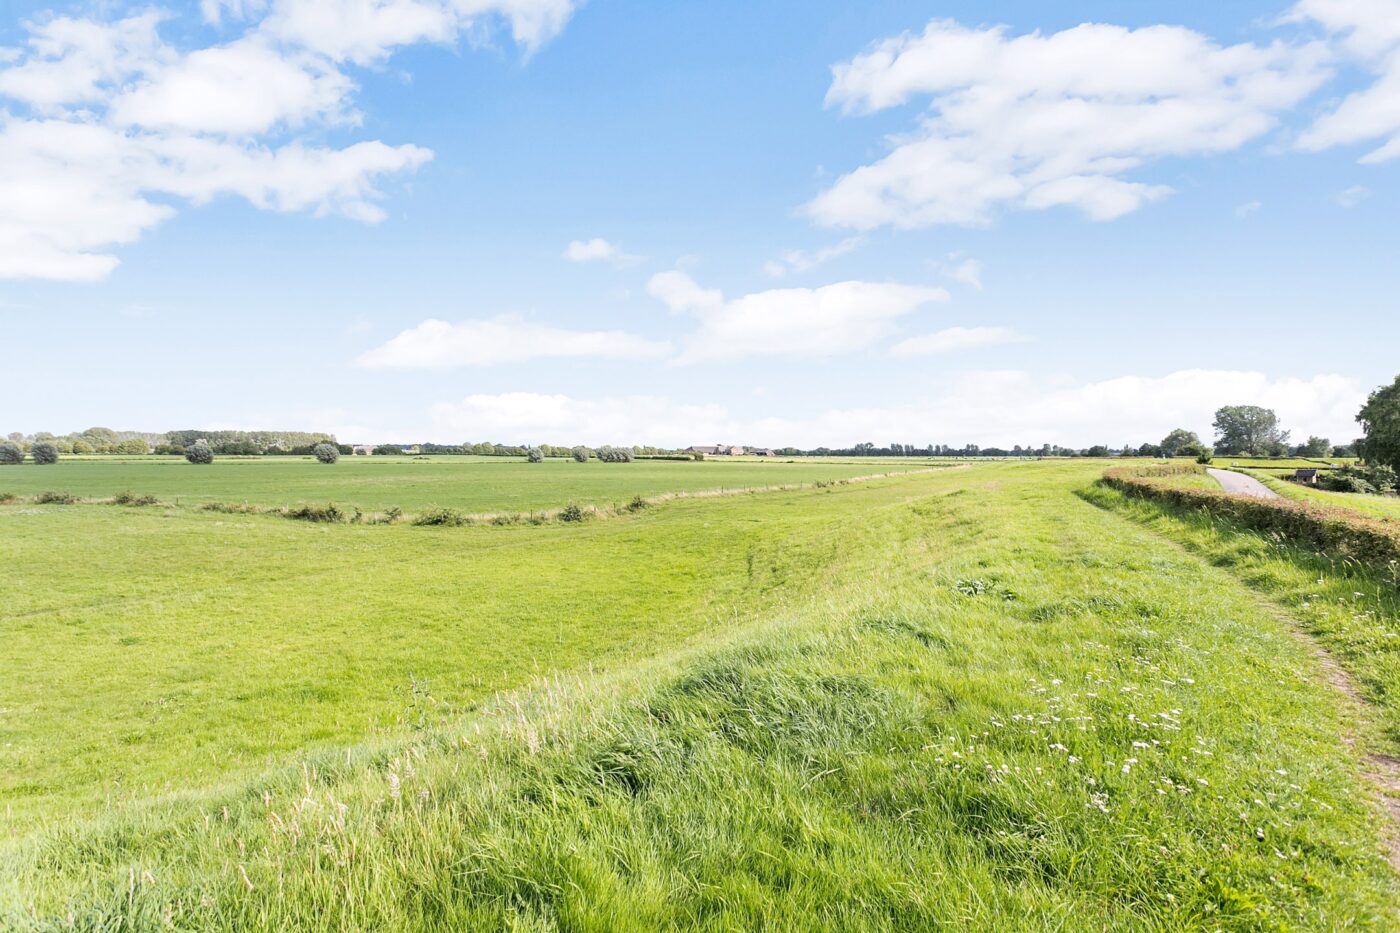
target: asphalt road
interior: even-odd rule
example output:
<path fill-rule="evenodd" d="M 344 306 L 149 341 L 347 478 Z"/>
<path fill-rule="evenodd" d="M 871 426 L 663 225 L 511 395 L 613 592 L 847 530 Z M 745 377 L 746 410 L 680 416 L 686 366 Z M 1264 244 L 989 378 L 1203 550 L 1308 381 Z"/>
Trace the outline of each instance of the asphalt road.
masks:
<path fill-rule="evenodd" d="M 1261 498 L 1281 498 L 1278 494 L 1254 478 L 1243 474 L 1227 470 L 1217 469 L 1208 469 L 1207 472 L 1220 483 L 1224 490 L 1232 494 Z"/>

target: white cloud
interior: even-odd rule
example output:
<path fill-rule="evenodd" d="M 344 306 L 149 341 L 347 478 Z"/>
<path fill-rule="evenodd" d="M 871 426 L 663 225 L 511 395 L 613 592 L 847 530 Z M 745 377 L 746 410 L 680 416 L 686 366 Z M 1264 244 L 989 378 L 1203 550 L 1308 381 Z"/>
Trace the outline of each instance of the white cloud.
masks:
<path fill-rule="evenodd" d="M 1213 411 L 1224 404 L 1258 404 L 1275 409 L 1294 436 L 1323 435 L 1341 443 L 1356 433 L 1353 418 L 1366 395 L 1355 380 L 1337 375 L 1277 379 L 1258 372 L 1191 370 L 1158 377 L 1131 376 L 1074 385 L 1052 384 L 1018 372 L 971 373 L 943 395 L 893 405 L 829 410 L 812 418 L 741 417 L 718 405 L 692 405 L 659 396 L 633 396 L 590 399 L 527 393 L 470 396 L 459 402 L 437 404 L 430 413 L 439 439 L 488 437 L 501 442 L 604 443 L 648 443 L 671 446 L 724 441 L 775 446 L 846 446 L 866 440 L 1011 446 L 1055 443 L 1073 446 L 1155 441 L 1177 426 L 1189 428 L 1209 437 Z"/>
<path fill-rule="evenodd" d="M 865 240 L 864 236 L 854 236 L 842 240 L 835 244 L 810 252 L 799 250 L 785 250 L 780 258 L 765 263 L 764 270 L 770 277 L 779 278 L 791 272 L 804 272 L 854 251 L 864 244 Z"/>
<path fill-rule="evenodd" d="M 1244 218 L 1249 216 L 1258 211 L 1262 206 L 1262 202 L 1258 200 L 1252 200 L 1236 206 L 1235 215 L 1240 218 Z"/>
<path fill-rule="evenodd" d="M 198 50 L 171 64 L 153 71 L 147 81 L 117 96 L 111 105 L 110 117 L 116 124 L 140 126 L 149 129 L 175 129 L 193 132 L 238 135 L 264 133 L 281 124 L 296 128 L 314 119 L 332 123 L 350 120 L 346 103 L 354 84 L 326 60 L 304 53 L 292 54 L 272 47 L 262 36 L 252 36 L 226 46 Z"/>
<path fill-rule="evenodd" d="M 979 291 L 983 289 L 982 277 L 983 267 L 980 261 L 969 258 L 959 262 L 950 270 L 949 275 L 953 280 L 974 288 Z"/>
<path fill-rule="evenodd" d="M 681 360 L 687 362 L 755 356 L 828 356 L 865 348 L 887 335 L 892 321 L 932 302 L 948 299 L 945 289 L 887 283 L 848 281 L 815 288 L 770 289 L 727 300 L 720 291 L 703 289 L 684 272 L 672 271 L 653 276 L 648 285 L 649 292 L 676 313 L 692 314 L 699 322 L 699 329 L 687 338 Z"/>
<path fill-rule="evenodd" d="M 569 243 L 562 255 L 564 259 L 574 263 L 607 262 L 620 268 L 632 266 L 639 262 L 640 258 L 626 253 L 616 244 L 602 238 L 594 238 L 587 240 L 574 240 Z"/>
<path fill-rule="evenodd" d="M 368 368 L 409 368 L 420 369 L 494 365 L 546 358 L 572 358 L 639 359 L 665 356 L 673 350 L 669 343 L 649 340 L 622 331 L 575 331 L 527 321 L 515 316 L 502 316 L 490 319 L 465 321 L 457 324 L 431 319 L 399 334 L 383 345 L 365 353 L 356 360 L 357 365 Z"/>
<path fill-rule="evenodd" d="M 893 345 L 889 351 L 893 357 L 912 357 L 994 346 L 1025 343 L 1030 339 L 1011 327 L 952 327 L 930 334 L 908 338 Z"/>
<path fill-rule="evenodd" d="M 530 51 L 564 27 L 576 0 L 231 0 L 204 0 L 201 12 L 212 24 L 267 15 L 229 44 L 185 50 L 160 39 L 163 13 L 147 12 L 110 22 L 65 16 L 24 24 L 29 35 L 23 48 L 0 50 L 0 277 L 89 281 L 105 277 L 118 265 L 113 249 L 131 243 L 176 212 L 172 197 L 199 204 L 227 194 L 242 197 L 261 209 L 334 214 L 373 224 L 386 216 L 378 202 L 383 179 L 414 170 L 433 157 L 426 148 L 367 140 L 336 148 L 309 142 L 326 127 L 358 123 L 352 100 L 355 84 L 340 68 L 346 62 L 378 62 L 398 46 L 419 41 L 452 41 L 465 34 L 478 39 L 494 20 L 503 20 L 518 44 Z"/>
<path fill-rule="evenodd" d="M 1354 60 L 1377 77 L 1368 88 L 1349 94 L 1332 110 L 1322 116 L 1299 137 L 1299 146 L 1306 150 L 1315 151 L 1337 146 L 1380 141 L 1381 145 L 1360 157 L 1362 163 L 1378 163 L 1400 157 L 1400 5 L 1394 0 L 1300 0 L 1285 17 L 1287 22 L 1319 24 L 1331 37 L 1341 54 Z"/>
<path fill-rule="evenodd" d="M 883 225 L 910 228 L 941 224 L 982 224 L 1002 210 L 1073 206 L 1095 220 L 1111 220 L 1171 193 L 1168 187 L 1123 177 L 1160 158 L 1234 150 L 1274 127 L 1277 114 L 1296 105 L 1328 77 L 1326 51 L 1319 45 L 1222 46 L 1191 30 L 1163 25 L 1134 29 L 1090 23 L 1055 33 L 1009 36 L 1005 27 L 971 29 L 948 20 L 933 20 L 920 35 L 906 34 L 881 41 L 850 61 L 835 65 L 827 102 L 852 113 L 869 113 L 928 96 L 931 106 L 912 133 L 892 139 L 889 155 L 844 175 L 806 207 L 810 216 L 823 225 L 869 229 Z"/>
<path fill-rule="evenodd" d="M 495 17 L 508 23 L 514 41 L 530 52 L 562 31 L 577 4 L 575 0 L 275 0 L 262 26 L 270 35 L 337 60 L 369 65 L 387 57 L 395 48 L 424 42 L 447 43 L 464 33 L 478 33 Z"/>
<path fill-rule="evenodd" d="M 1356 185 L 1347 188 L 1337 195 L 1336 200 L 1339 205 L 1349 209 L 1357 206 L 1371 196 L 1372 192 L 1368 187 Z"/>

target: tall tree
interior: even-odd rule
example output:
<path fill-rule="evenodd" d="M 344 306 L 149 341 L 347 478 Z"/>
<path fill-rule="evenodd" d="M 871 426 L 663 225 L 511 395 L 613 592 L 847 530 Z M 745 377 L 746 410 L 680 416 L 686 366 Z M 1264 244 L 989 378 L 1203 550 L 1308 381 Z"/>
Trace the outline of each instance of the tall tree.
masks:
<path fill-rule="evenodd" d="M 1400 375 L 1395 382 L 1374 391 L 1355 419 L 1363 425 L 1364 437 L 1358 442 L 1358 454 L 1370 464 L 1387 466 L 1400 471 Z"/>
<path fill-rule="evenodd" d="M 1247 454 L 1278 455 L 1286 446 L 1290 432 L 1280 430 L 1278 417 L 1274 411 L 1257 406 L 1243 405 L 1222 407 L 1215 414 L 1214 426 L 1216 433 L 1215 446 L 1218 451 L 1227 454 Z"/>
<path fill-rule="evenodd" d="M 1194 432 L 1182 428 L 1178 428 L 1171 431 L 1160 443 L 1161 455 L 1165 457 L 1173 457 L 1183 453 L 1185 448 L 1192 447 L 1198 448 L 1202 446 L 1199 436 Z"/>

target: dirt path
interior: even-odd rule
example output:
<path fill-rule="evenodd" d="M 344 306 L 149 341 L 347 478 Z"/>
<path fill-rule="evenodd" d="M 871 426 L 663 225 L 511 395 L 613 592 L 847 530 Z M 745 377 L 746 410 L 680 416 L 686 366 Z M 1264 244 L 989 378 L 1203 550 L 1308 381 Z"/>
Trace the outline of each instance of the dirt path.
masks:
<path fill-rule="evenodd" d="M 1247 475 L 1231 471 L 1211 468 L 1206 471 L 1217 480 L 1224 489 L 1231 494 L 1262 498 L 1281 498 L 1279 494 L 1270 489 L 1258 480 Z"/>

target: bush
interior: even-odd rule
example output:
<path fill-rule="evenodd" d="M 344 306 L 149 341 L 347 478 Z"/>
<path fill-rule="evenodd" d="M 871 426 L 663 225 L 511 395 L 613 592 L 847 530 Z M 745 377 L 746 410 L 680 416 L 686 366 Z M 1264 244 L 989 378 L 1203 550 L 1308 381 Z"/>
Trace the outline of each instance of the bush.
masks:
<path fill-rule="evenodd" d="M 0 503 L 10 503 L 15 501 L 19 498 L 15 493 L 9 492 L 0 492 Z"/>
<path fill-rule="evenodd" d="M 154 505 L 158 503 L 157 497 L 150 495 L 136 495 L 128 491 L 123 491 L 112 497 L 115 504 L 131 506 L 143 506 Z"/>
<path fill-rule="evenodd" d="M 1395 471 L 1386 466 L 1361 466 L 1349 465 L 1323 475 L 1320 481 L 1320 487 L 1333 491 L 1364 494 L 1391 494 L 1397 491 L 1397 479 Z"/>
<path fill-rule="evenodd" d="M 633 462 L 635 455 L 632 448 L 617 448 L 610 445 L 604 445 L 597 449 L 596 455 L 601 462 L 609 463 L 626 462 Z"/>
<path fill-rule="evenodd" d="M 231 514 L 252 514 L 262 511 L 259 507 L 246 502 L 238 503 L 210 502 L 202 505 L 202 510 L 207 511 Z"/>
<path fill-rule="evenodd" d="M 403 455 L 403 449 L 396 445 L 388 444 L 390 445 L 378 445 L 373 451 L 373 455 L 390 456 L 399 456 Z"/>
<path fill-rule="evenodd" d="M 337 462 L 340 455 L 340 451 L 335 445 L 328 443 L 316 444 L 312 451 L 318 461 L 324 464 L 333 464 Z"/>
<path fill-rule="evenodd" d="M 571 449 L 571 456 L 574 461 L 580 463 L 584 463 L 588 461 L 593 454 L 591 450 L 584 446 L 577 446 Z"/>
<path fill-rule="evenodd" d="M 24 458 L 24 452 L 17 444 L 10 442 L 0 443 L 0 464 L 11 465 L 23 463 Z"/>
<path fill-rule="evenodd" d="M 337 523 L 345 521 L 348 517 L 346 513 L 333 503 L 322 506 L 314 505 L 304 505 L 288 510 L 284 513 L 288 518 L 312 522 L 325 523 Z"/>
<path fill-rule="evenodd" d="M 528 463 L 539 463 L 543 461 L 544 457 L 543 451 L 538 447 L 532 447 L 527 450 L 526 457 Z"/>
<path fill-rule="evenodd" d="M 649 507 L 650 503 L 645 499 L 637 494 L 629 503 L 626 508 L 631 512 L 635 512 L 643 510 Z"/>
<path fill-rule="evenodd" d="M 36 442 L 31 449 L 31 455 L 35 464 L 48 465 L 57 463 L 59 458 L 57 447 L 51 442 Z"/>
<path fill-rule="evenodd" d="M 418 516 L 411 524 L 418 526 L 461 526 L 468 523 L 466 517 L 451 509 L 441 508 L 428 511 Z"/>
<path fill-rule="evenodd" d="M 196 443 L 190 445 L 185 448 L 184 453 L 185 459 L 192 464 L 200 464 L 204 465 L 211 464 L 214 458 L 213 450 L 206 444 L 200 443 Z"/>
<path fill-rule="evenodd" d="M 1147 468 L 1121 468 L 1108 470 L 1103 477 L 1104 483 L 1130 496 L 1154 499 L 1177 507 L 1205 510 L 1255 530 L 1280 537 L 1327 554 L 1351 559 L 1387 574 L 1400 562 L 1400 528 L 1395 523 L 1363 515 L 1350 509 L 1329 507 L 1291 499 L 1267 499 L 1232 495 L 1223 491 L 1173 485 L 1167 477 L 1196 471 L 1194 467 L 1162 466 Z"/>
<path fill-rule="evenodd" d="M 584 519 L 584 514 L 580 507 L 572 502 L 559 512 L 559 520 L 563 522 L 580 522 Z"/>
<path fill-rule="evenodd" d="M 78 502 L 78 497 L 72 493 L 47 491 L 39 494 L 35 497 L 35 502 L 42 504 L 73 504 Z"/>
<path fill-rule="evenodd" d="M 1209 452 L 1203 450 L 1196 455 L 1196 463 L 1202 465 L 1207 465 L 1213 462 L 1213 455 Z"/>

